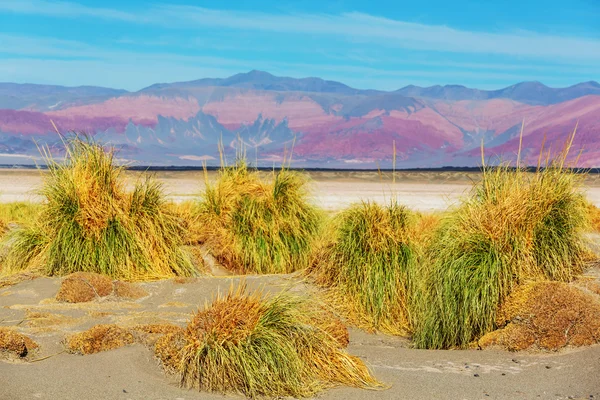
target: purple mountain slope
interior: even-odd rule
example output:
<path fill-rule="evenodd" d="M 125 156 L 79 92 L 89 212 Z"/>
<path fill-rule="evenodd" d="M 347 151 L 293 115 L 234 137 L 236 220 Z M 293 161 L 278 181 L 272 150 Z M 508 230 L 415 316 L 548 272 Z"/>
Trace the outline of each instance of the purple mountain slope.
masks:
<path fill-rule="evenodd" d="M 227 152 L 234 152 L 241 142 L 259 164 L 270 166 L 282 158 L 285 149 L 294 148 L 294 164 L 299 167 L 370 168 L 390 166 L 395 143 L 399 167 L 475 166 L 480 162 L 479 148 L 482 140 L 486 143 L 487 154 L 512 158 L 516 152 L 521 122 L 526 121 L 523 153 L 527 162 L 535 163 L 544 135 L 556 147 L 565 141 L 577 122 L 579 126 L 574 145 L 582 166 L 600 166 L 600 85 L 595 82 L 585 82 L 566 88 L 550 88 L 538 82 L 524 82 L 499 90 L 477 90 L 458 85 L 434 86 L 427 88 L 412 86 L 389 92 L 355 89 L 341 83 L 314 78 L 295 79 L 275 76 L 259 70 L 230 77 L 153 85 L 137 92 L 95 87 L 67 87 L 39 85 L 0 84 L 0 163 L 32 163 L 39 144 L 48 144 L 59 151 L 60 143 L 52 123 L 62 131 L 83 130 L 121 148 L 121 157 L 144 164 L 159 165 L 199 165 L 203 162 L 218 164 L 218 142 L 223 141 Z"/>

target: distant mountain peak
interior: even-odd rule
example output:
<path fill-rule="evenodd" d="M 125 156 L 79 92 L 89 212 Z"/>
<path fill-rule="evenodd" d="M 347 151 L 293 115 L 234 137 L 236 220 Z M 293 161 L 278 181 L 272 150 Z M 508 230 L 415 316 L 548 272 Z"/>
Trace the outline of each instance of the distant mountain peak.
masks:
<path fill-rule="evenodd" d="M 248 72 L 236 74 L 227 78 L 207 78 L 186 82 L 179 82 L 171 84 L 156 84 L 143 89 L 139 92 L 154 92 L 169 91 L 175 89 L 181 91 L 188 87 L 225 87 L 260 90 L 287 92 L 289 91 L 323 93 L 335 93 L 349 95 L 383 93 L 375 90 L 361 90 L 352 88 L 342 83 L 315 77 L 297 78 L 276 76 L 268 72 L 259 70 L 252 70 Z"/>
<path fill-rule="evenodd" d="M 254 69 L 246 73 L 242 73 L 238 75 L 245 75 L 251 77 L 269 77 L 273 78 L 276 77 L 272 74 L 268 72 Z"/>

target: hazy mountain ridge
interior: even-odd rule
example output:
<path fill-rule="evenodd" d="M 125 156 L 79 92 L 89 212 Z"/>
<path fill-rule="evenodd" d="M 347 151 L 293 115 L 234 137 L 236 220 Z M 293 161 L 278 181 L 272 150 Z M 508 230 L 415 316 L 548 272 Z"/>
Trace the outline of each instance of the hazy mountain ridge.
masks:
<path fill-rule="evenodd" d="M 570 100 L 587 95 L 600 95 L 600 84 L 594 81 L 581 83 L 565 88 L 551 88 L 539 82 L 524 82 L 507 87 L 502 89 L 489 91 L 476 89 L 472 89 L 459 85 L 434 86 L 428 87 L 408 86 L 398 90 L 396 92 L 406 96 L 415 97 L 422 97 L 445 100 L 486 100 L 500 98 L 504 98 L 535 105 L 548 105 Z"/>
<path fill-rule="evenodd" d="M 525 119 L 524 154 L 534 161 L 545 133 L 551 142 L 563 142 L 579 120 L 575 145 L 585 166 L 600 166 L 600 83 L 587 82 L 564 88 L 550 88 L 538 82 L 524 82 L 503 89 L 491 91 L 472 89 L 457 85 L 424 87 L 410 86 L 391 92 L 355 89 L 341 83 L 314 78 L 298 79 L 274 76 L 265 72 L 253 71 L 228 78 L 152 85 L 137 92 L 95 87 L 70 88 L 42 85 L 0 84 L 0 162 L 37 154 L 36 142 L 59 146 L 58 136 L 54 133 L 51 121 L 62 131 L 85 130 L 121 148 L 121 157 L 152 165 L 197 165 L 203 161 L 218 163 L 217 142 L 222 141 L 230 153 L 243 141 L 250 158 L 265 165 L 275 162 L 283 156 L 284 150 L 294 146 L 294 163 L 298 166 L 321 167 L 371 167 L 389 164 L 395 142 L 400 167 L 461 166 L 477 165 L 480 161 L 479 146 L 483 138 L 489 155 L 502 154 L 510 158 L 515 152 L 520 124 Z"/>

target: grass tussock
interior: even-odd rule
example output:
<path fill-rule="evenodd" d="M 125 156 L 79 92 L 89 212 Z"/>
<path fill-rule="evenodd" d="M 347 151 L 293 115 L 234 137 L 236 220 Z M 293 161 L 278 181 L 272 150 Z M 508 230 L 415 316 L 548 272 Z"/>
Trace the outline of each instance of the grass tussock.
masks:
<path fill-rule="evenodd" d="M 199 242 L 205 245 L 222 266 L 230 270 L 241 274 L 252 273 L 264 274 L 277 273 L 288 273 L 304 268 L 308 265 L 311 243 L 319 227 L 319 214 L 314 206 L 309 204 L 307 197 L 307 178 L 302 174 L 284 169 L 274 172 L 271 180 L 267 181 L 262 179 L 259 172 L 250 170 L 243 161 L 239 161 L 235 166 L 222 168 L 214 185 L 208 182 L 202 201 L 196 211 L 197 219 L 193 225 L 201 227 L 196 233 Z"/>
<path fill-rule="evenodd" d="M 179 352 L 176 346 L 169 347 L 174 353 L 163 352 L 171 359 L 181 357 L 179 362 L 172 363 L 181 374 L 182 386 L 212 392 L 237 392 L 252 398 L 259 396 L 280 397 L 288 396 L 297 397 L 309 396 L 325 388 L 336 385 L 347 385 L 357 387 L 372 388 L 380 386 L 362 362 L 344 351 L 337 340 L 315 323 L 319 320 L 302 301 L 283 294 L 271 297 L 264 296 L 259 293 L 247 294 L 243 285 L 232 290 L 227 295 L 216 298 L 211 305 L 200 311 L 194 316 L 179 343 L 185 345 Z"/>
<path fill-rule="evenodd" d="M 416 250 L 414 241 L 416 222 L 416 217 L 404 207 L 394 203 L 385 207 L 376 203 L 364 202 L 352 206 L 335 217 L 330 226 L 323 236 L 327 238 L 319 249 L 315 252 L 313 264 L 307 272 L 319 285 L 333 289 L 334 302 L 342 306 L 346 310 L 345 314 L 357 325 L 398 334 L 408 334 L 410 323 L 410 309 L 408 304 L 411 291 L 412 275 L 416 266 Z M 418 235 L 425 236 L 425 227 L 435 223 L 434 220 L 424 219 L 418 224 L 419 230 Z"/>
<path fill-rule="evenodd" d="M 9 203 L 0 203 L 0 232 L 6 231 L 11 226 L 20 226 L 30 224 L 36 220 L 41 210 L 41 205 L 39 204 L 28 202 L 13 202 Z"/>
<path fill-rule="evenodd" d="M 39 345 L 29 338 L 21 334 L 10 328 L 4 327 L 0 327 L 0 355 L 11 357 L 24 358 L 39 348 Z"/>
<path fill-rule="evenodd" d="M 586 201 L 581 191 L 582 176 L 563 167 L 565 156 L 532 173 L 507 167 L 484 168 L 482 181 L 475 185 L 471 194 L 460 206 L 444 217 L 428 252 L 429 263 L 425 270 L 418 298 L 416 324 L 413 338 L 416 346 L 422 348 L 442 348 L 463 347 L 496 328 L 495 316 L 499 307 L 516 286 L 528 280 L 543 280 L 570 281 L 581 272 L 590 253 L 582 236 L 588 226 L 588 213 Z"/>
<path fill-rule="evenodd" d="M 31 224 L 10 233 L 5 240 L 9 250 L 3 264 L 4 271 L 16 271 L 38 266 L 48 275 L 64 275 L 76 272 L 94 272 L 125 280 L 146 280 L 191 275 L 194 271 L 190 256 L 182 249 L 184 229 L 178 216 L 167 207 L 160 183 L 148 178 L 137 182 L 131 192 L 126 192 L 122 168 L 115 165 L 115 153 L 88 138 L 76 137 L 65 141 L 66 153 L 64 162 L 58 163 L 47 152 L 46 157 L 48 173 L 40 193 L 44 198 L 39 217 Z"/>
<path fill-rule="evenodd" d="M 133 344 L 135 341 L 134 335 L 128 330 L 113 324 L 97 325 L 83 332 L 77 333 L 68 337 L 65 342 L 65 346 L 69 352 L 86 355 L 119 348 L 129 344 Z"/>
<path fill-rule="evenodd" d="M 535 348 L 546 350 L 558 350 L 567 346 L 585 346 L 600 342 L 600 297 L 594 294 L 585 292 L 575 286 L 561 282 L 533 282 L 522 286 L 513 292 L 499 310 L 497 317 L 497 325 L 503 328 L 487 334 L 480 339 L 478 343 L 482 347 L 498 346 L 513 351 Z"/>

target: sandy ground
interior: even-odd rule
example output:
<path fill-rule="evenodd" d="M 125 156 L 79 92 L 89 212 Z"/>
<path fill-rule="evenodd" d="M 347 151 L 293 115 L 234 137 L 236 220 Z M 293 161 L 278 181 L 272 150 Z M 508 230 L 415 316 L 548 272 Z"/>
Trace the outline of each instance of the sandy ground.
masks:
<path fill-rule="evenodd" d="M 0 289 L 0 325 L 16 326 L 19 331 L 32 337 L 42 346 L 35 359 L 50 357 L 36 362 L 0 362 L 0 399 L 223 399 L 221 395 L 202 393 L 178 388 L 176 377 L 165 376 L 150 350 L 138 344 L 98 354 L 83 356 L 64 353 L 62 342 L 66 336 L 100 323 L 115 323 L 125 326 L 141 323 L 158 323 L 169 322 L 184 326 L 192 312 L 217 293 L 225 291 L 240 278 L 222 277 L 201 277 L 182 284 L 171 280 L 141 284 L 151 295 L 136 301 L 97 301 L 79 304 L 56 303 L 53 299 L 60 285 L 60 278 L 39 278 Z M 348 388 L 336 388 L 320 394 L 318 398 L 347 400 L 355 399 L 584 399 L 600 398 L 600 346 L 551 353 L 513 353 L 493 350 L 435 351 L 411 349 L 406 339 L 352 329 L 349 351 L 365 360 L 377 378 L 389 385 L 387 390 L 371 391 Z M 314 289 L 293 276 L 248 276 L 246 280 L 250 288 L 261 288 L 274 292 L 285 290 L 303 293 L 314 293 Z M 45 323 L 30 316 L 35 312 L 48 313 L 58 317 L 62 322 Z M 242 398 L 229 394 L 226 398 Z"/>
<path fill-rule="evenodd" d="M 354 202 L 369 200 L 384 203 L 395 199 L 413 209 L 423 211 L 441 211 L 456 203 L 461 196 L 468 192 L 473 181 L 477 181 L 480 177 L 479 173 L 459 172 L 398 172 L 394 183 L 389 172 L 382 177 L 375 172 L 310 172 L 312 183 L 310 187 L 311 197 L 313 203 L 328 211 L 339 210 Z M 44 172 L 33 170 L 6 169 L 0 171 L 0 202 L 25 201 L 41 201 L 36 192 L 42 182 Z M 164 187 L 170 198 L 176 201 L 192 200 L 199 197 L 204 187 L 204 173 L 200 171 L 183 171 L 179 172 L 158 172 L 153 174 L 164 183 Z M 590 200 L 600 207 L 600 175 L 589 175 L 585 182 L 585 189 Z M 128 182 L 132 183 L 142 175 L 138 172 L 127 172 Z M 216 176 L 215 172 L 209 172 L 209 179 L 213 180 Z"/>

